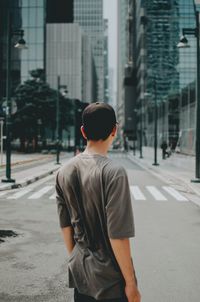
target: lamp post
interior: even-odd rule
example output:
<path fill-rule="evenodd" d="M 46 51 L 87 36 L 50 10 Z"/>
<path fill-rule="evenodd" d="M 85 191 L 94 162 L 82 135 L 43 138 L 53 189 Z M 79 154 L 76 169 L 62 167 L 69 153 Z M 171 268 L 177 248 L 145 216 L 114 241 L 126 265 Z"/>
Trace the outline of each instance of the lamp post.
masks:
<path fill-rule="evenodd" d="M 60 164 L 59 160 L 60 158 L 60 126 L 60 89 L 66 89 L 67 89 L 67 85 L 61 85 L 60 82 L 60 77 L 58 74 L 57 79 L 57 91 L 56 108 L 56 164 Z M 67 92 L 67 90 L 66 90 L 66 94 Z"/>
<path fill-rule="evenodd" d="M 200 64 L 199 66 L 200 60 L 199 56 L 200 54 L 200 48 L 199 41 L 200 37 L 199 30 L 200 29 L 199 24 L 199 11 L 196 10 L 196 6 L 194 6 L 195 11 L 196 27 L 194 28 L 183 28 L 182 31 L 183 35 L 180 40 L 177 46 L 179 48 L 184 48 L 189 47 L 187 37 L 186 39 L 185 35 L 192 35 L 196 37 L 197 55 L 197 75 L 196 94 L 197 98 L 196 103 L 196 134 L 195 155 L 195 179 L 191 180 L 191 182 L 200 182 Z"/>
<path fill-rule="evenodd" d="M 15 180 L 11 178 L 11 112 L 12 106 L 10 90 L 10 79 L 11 47 L 11 40 L 13 36 L 20 36 L 20 38 L 14 47 L 20 49 L 25 49 L 27 48 L 25 40 L 23 39 L 24 31 L 22 30 L 12 30 L 11 25 L 11 15 L 8 9 L 7 20 L 7 63 L 6 67 L 7 71 L 6 78 L 6 179 L 2 179 L 2 182 L 15 182 Z"/>
<path fill-rule="evenodd" d="M 142 146 L 143 148 L 143 115 L 142 117 L 143 111 L 143 102 L 141 98 L 140 103 L 140 156 L 141 160 L 143 157 L 143 153 L 142 150 L 143 152 Z"/>
<path fill-rule="evenodd" d="M 157 90 L 156 79 L 154 79 L 154 163 L 151 165 L 157 166 L 159 165 L 157 161 L 157 124 L 158 114 L 157 97 Z"/>
<path fill-rule="evenodd" d="M 1 148 L 1 167 L 3 164 L 3 132 L 4 118 L 2 117 L 0 117 L 0 134 Z"/>

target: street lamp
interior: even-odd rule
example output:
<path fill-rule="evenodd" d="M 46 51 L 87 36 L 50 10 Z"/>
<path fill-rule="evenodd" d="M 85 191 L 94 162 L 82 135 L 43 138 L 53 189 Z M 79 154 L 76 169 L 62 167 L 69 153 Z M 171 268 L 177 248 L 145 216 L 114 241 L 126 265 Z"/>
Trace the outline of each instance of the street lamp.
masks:
<path fill-rule="evenodd" d="M 185 35 L 192 35 L 196 37 L 197 53 L 197 83 L 196 87 L 197 91 L 196 112 L 196 134 L 195 155 L 195 179 L 190 181 L 193 182 L 200 182 L 200 67 L 199 63 L 200 48 L 199 41 L 200 37 L 199 30 L 200 29 L 199 24 L 199 11 L 196 10 L 196 6 L 194 6 L 195 11 L 196 27 L 194 28 L 183 28 L 182 31 L 183 35 L 177 45 L 178 48 L 185 48 L 189 47 L 187 37 L 186 39 Z"/>
<path fill-rule="evenodd" d="M 143 153 L 142 150 L 143 152 L 142 146 L 143 148 L 143 115 L 142 117 L 143 113 L 143 99 L 141 99 L 140 102 L 140 131 L 139 129 L 140 133 L 140 156 L 141 160 L 143 157 Z"/>
<path fill-rule="evenodd" d="M 157 86 L 156 79 L 154 79 L 154 163 L 151 165 L 157 166 L 159 165 L 157 161 L 157 126 L 158 114 L 157 97 Z"/>
<path fill-rule="evenodd" d="M 9 11 L 8 10 L 7 19 L 7 62 L 6 89 L 6 179 L 2 179 L 2 182 L 15 182 L 15 180 L 11 178 L 11 109 L 12 105 L 10 95 L 10 79 L 11 47 L 11 40 L 13 36 L 20 36 L 20 38 L 16 44 L 15 43 L 15 48 L 22 49 L 27 49 L 26 43 L 24 39 L 23 40 L 24 31 L 20 29 L 21 30 L 12 30 L 11 25 L 11 15 Z"/>
<path fill-rule="evenodd" d="M 56 108 L 56 164 L 60 164 L 59 160 L 60 152 L 60 137 L 59 133 L 60 127 L 60 89 L 65 89 L 65 95 L 68 91 L 67 90 L 66 91 L 67 87 L 66 85 L 61 85 L 60 82 L 60 77 L 58 74 L 57 79 L 57 91 Z"/>

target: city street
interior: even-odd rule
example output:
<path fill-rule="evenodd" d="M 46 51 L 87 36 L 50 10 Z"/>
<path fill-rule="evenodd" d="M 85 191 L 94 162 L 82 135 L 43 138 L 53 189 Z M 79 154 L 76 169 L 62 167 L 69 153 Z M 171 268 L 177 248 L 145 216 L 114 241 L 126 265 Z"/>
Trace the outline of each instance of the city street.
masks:
<path fill-rule="evenodd" d="M 111 154 L 112 159 L 125 167 L 128 173 L 133 204 L 136 230 L 136 238 L 132 240 L 132 251 L 143 302 L 199 302 L 200 293 L 199 289 L 200 269 L 199 257 L 200 253 L 200 208 L 194 203 L 190 201 L 190 194 L 181 192 L 150 173 L 138 165 L 129 160 L 124 153 Z M 73 302 L 72 291 L 66 288 L 66 272 L 67 254 L 60 232 L 56 210 L 54 187 L 55 173 L 21 189 L 9 190 L 0 192 L 0 230 L 10 230 L 17 233 L 17 237 L 1 238 L 5 242 L 0 243 L 0 264 L 1 268 L 0 281 L 0 301 L 5 302 L 46 301 Z M 200 202 L 200 197 L 196 197 Z"/>

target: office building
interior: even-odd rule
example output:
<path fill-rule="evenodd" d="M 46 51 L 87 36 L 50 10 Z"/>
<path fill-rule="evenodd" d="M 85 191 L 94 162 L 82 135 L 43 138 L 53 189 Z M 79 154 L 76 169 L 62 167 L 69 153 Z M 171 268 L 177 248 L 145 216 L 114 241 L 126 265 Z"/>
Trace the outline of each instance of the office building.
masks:
<path fill-rule="evenodd" d="M 76 24 L 69 24 L 60 23 L 56 24 L 47 24 L 46 41 L 46 69 L 47 81 L 53 89 L 57 89 L 57 76 L 60 76 L 61 81 L 60 85 L 67 85 L 68 97 L 81 100 L 82 98 L 82 64 L 81 60 L 82 56 L 82 37 L 81 28 Z"/>
<path fill-rule="evenodd" d="M 117 4 L 118 18 L 118 27 L 117 48 L 117 52 L 118 50 L 117 57 L 117 113 L 119 122 L 123 130 L 124 126 L 125 110 L 125 95 L 124 88 L 125 68 L 126 66 L 128 61 L 127 50 L 128 43 L 127 42 L 127 29 L 126 24 L 127 26 L 128 10 L 128 5 L 129 1 L 125 0 L 118 0 Z"/>
<path fill-rule="evenodd" d="M 10 14 L 10 20 L 12 25 L 12 29 L 22 29 L 21 14 L 21 9 L 20 5 L 21 1 L 17 0 L 10 1 L 6 0 L 1 0 L 0 3 L 0 80 L 1 78 L 0 85 L 0 100 L 2 101 L 6 94 L 6 87 L 7 65 L 7 56 L 8 48 L 7 50 L 8 27 L 8 14 Z M 20 37 L 14 36 L 10 33 L 12 35 L 11 40 L 11 48 L 10 50 L 11 54 L 10 71 L 10 88 L 11 96 L 13 96 L 14 91 L 17 86 L 20 82 L 20 72 L 21 66 L 20 62 L 21 54 L 21 50 L 14 48 L 14 44 Z"/>
<path fill-rule="evenodd" d="M 136 127 L 134 125 L 136 122 L 136 113 L 135 81 L 135 72 L 134 49 L 134 8 L 132 0 L 119 0 L 118 3 L 118 49 L 117 62 L 118 60 L 117 69 L 117 110 L 118 118 L 120 125 L 121 129 L 121 133 L 131 141 L 135 140 L 136 135 L 135 131 Z"/>
<path fill-rule="evenodd" d="M 106 19 L 104 19 L 104 101 L 105 103 L 109 103 L 109 77 L 108 60 L 108 20 Z"/>
<path fill-rule="evenodd" d="M 134 1 L 135 13 L 135 47 L 136 51 L 135 53 L 137 88 L 136 99 L 137 99 L 138 115 L 139 120 L 142 121 L 142 143 L 153 146 L 154 142 L 155 104 L 157 101 L 158 111 L 158 146 L 164 139 L 168 142 L 172 148 L 176 147 L 178 142 L 181 146 L 181 151 L 188 153 L 194 153 L 195 121 L 195 106 L 196 96 L 195 92 L 196 82 L 196 38 L 190 35 L 188 39 L 191 47 L 187 49 L 178 49 L 177 45 L 182 34 L 182 28 L 195 28 L 195 21 L 194 0 L 189 0 L 169 1 L 165 0 L 155 1 Z"/>
<path fill-rule="evenodd" d="M 97 77 L 94 60 L 92 53 L 91 41 L 89 36 L 82 31 L 82 101 L 85 102 L 90 103 L 97 99 L 97 93 L 96 89 Z"/>
<path fill-rule="evenodd" d="M 103 101 L 104 97 L 104 37 L 103 30 L 104 32 L 103 17 L 103 0 L 74 0 L 74 23 L 78 23 L 84 32 L 90 37 L 92 49 L 92 53 L 94 58 L 94 62 L 97 76 L 97 84 L 96 88 L 97 94 L 97 100 Z"/>
<path fill-rule="evenodd" d="M 26 41 L 28 49 L 22 52 L 21 57 L 21 82 L 23 82 L 29 78 L 31 70 L 40 69 L 45 69 L 45 18 L 46 8 L 44 0 L 38 1 L 34 1 L 22 0 L 21 3 L 21 13 L 22 27 L 24 31 L 24 38 Z"/>

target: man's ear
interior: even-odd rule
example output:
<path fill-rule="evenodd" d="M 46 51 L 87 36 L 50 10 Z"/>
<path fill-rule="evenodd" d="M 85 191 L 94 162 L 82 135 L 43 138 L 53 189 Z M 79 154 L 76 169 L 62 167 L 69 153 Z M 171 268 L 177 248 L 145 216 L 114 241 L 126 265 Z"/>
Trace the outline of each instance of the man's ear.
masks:
<path fill-rule="evenodd" d="M 117 127 L 115 125 L 111 133 L 111 136 L 115 137 L 113 136 L 115 136 L 117 131 Z"/>
<path fill-rule="evenodd" d="M 85 137 L 83 138 L 87 140 L 87 137 L 85 133 L 83 125 L 82 125 L 80 129 L 83 137 Z"/>

